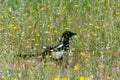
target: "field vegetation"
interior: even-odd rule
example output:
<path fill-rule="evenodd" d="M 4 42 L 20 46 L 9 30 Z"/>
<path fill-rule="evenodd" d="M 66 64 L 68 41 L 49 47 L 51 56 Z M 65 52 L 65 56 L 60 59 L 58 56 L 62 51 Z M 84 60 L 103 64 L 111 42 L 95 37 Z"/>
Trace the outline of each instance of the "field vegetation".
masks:
<path fill-rule="evenodd" d="M 0 0 L 0 80 L 119 80 L 120 78 L 120 0 Z M 36 58 L 28 58 L 26 59 L 22 58 L 14 57 L 14 55 L 19 54 L 25 54 L 40 53 L 44 50 L 41 46 L 48 46 L 56 44 L 62 34 L 65 30 L 69 30 L 77 33 L 77 36 L 70 39 L 70 51 L 66 52 L 66 54 L 62 64 L 59 65 L 49 57 L 47 57 L 47 61 L 45 62 L 42 61 L 40 56 Z"/>

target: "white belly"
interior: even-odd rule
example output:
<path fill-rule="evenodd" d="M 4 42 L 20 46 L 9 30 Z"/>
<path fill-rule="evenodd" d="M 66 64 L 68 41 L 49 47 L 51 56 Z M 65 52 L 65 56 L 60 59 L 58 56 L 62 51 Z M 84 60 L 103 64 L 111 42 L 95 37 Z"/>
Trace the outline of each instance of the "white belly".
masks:
<path fill-rule="evenodd" d="M 62 57 L 64 53 L 64 50 L 57 52 L 53 52 L 51 53 L 52 57 L 53 58 L 58 59 Z"/>

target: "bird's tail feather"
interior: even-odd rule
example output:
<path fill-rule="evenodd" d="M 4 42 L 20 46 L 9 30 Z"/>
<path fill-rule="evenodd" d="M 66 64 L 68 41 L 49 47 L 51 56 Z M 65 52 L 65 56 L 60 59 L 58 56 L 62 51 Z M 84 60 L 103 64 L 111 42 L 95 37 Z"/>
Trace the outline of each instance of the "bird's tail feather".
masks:
<path fill-rule="evenodd" d="M 26 58 L 29 57 L 36 57 L 40 55 L 37 54 L 18 54 L 14 56 L 17 57 Z"/>
<path fill-rule="evenodd" d="M 14 56 L 16 57 L 26 58 L 33 57 L 39 57 L 40 56 L 44 58 L 46 54 L 46 51 L 45 51 L 40 54 L 36 53 L 30 54 L 18 54 Z"/>

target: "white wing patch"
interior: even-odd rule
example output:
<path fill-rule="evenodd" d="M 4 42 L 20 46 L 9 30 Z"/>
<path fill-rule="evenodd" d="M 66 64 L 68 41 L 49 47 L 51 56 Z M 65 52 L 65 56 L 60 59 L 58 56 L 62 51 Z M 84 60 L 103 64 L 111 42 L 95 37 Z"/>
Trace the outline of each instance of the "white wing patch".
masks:
<path fill-rule="evenodd" d="M 52 57 L 53 58 L 58 59 L 62 57 L 64 53 L 64 50 L 60 50 L 62 51 L 53 52 L 51 53 Z"/>
<path fill-rule="evenodd" d="M 60 45 L 56 47 L 56 49 L 62 47 L 63 45 L 64 44 L 60 44 Z"/>

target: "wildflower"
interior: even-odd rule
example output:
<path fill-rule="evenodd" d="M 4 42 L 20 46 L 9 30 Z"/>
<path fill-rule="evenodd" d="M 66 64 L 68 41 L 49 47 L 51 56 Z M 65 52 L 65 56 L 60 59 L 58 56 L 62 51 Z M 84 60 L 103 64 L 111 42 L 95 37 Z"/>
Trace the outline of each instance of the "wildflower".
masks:
<path fill-rule="evenodd" d="M 83 56 L 86 54 L 84 52 L 80 52 L 80 55 Z"/>
<path fill-rule="evenodd" d="M 90 33 L 93 35 L 91 36 L 96 36 L 98 35 L 94 32 Z"/>
<path fill-rule="evenodd" d="M 19 80 L 16 78 L 12 79 L 15 80 Z"/>
<path fill-rule="evenodd" d="M 55 78 L 53 79 L 55 80 L 59 80 L 61 79 L 57 77 Z"/>
<path fill-rule="evenodd" d="M 54 50 L 52 49 L 49 51 L 54 52 Z"/>
<path fill-rule="evenodd" d="M 43 56 L 39 56 L 37 57 L 41 59 L 42 57 Z"/>
<path fill-rule="evenodd" d="M 90 80 L 90 78 L 89 77 L 85 77 L 85 79 L 83 80 Z"/>
<path fill-rule="evenodd" d="M 46 9 L 42 8 L 39 10 L 43 11 Z"/>
<path fill-rule="evenodd" d="M 65 77 L 64 79 L 63 77 L 63 80 L 67 80 L 69 79 Z"/>
<path fill-rule="evenodd" d="M 0 24 L 5 24 L 2 22 L 0 22 Z"/>
<path fill-rule="evenodd" d="M 14 17 L 13 15 L 12 19 L 16 19 L 15 15 Z"/>
<path fill-rule="evenodd" d="M 54 33 L 58 33 L 58 30 L 56 29 L 55 28 Z"/>
<path fill-rule="evenodd" d="M 69 30 L 69 28 L 67 27 L 65 27 L 65 30 Z"/>
<path fill-rule="evenodd" d="M 84 7 L 83 10 L 86 10 L 88 8 Z"/>
<path fill-rule="evenodd" d="M 41 35 L 39 33 L 35 35 L 38 37 Z"/>
<path fill-rule="evenodd" d="M 33 26 L 29 26 L 30 30 Z"/>
<path fill-rule="evenodd" d="M 35 41 L 35 38 L 32 38 L 32 41 Z"/>
<path fill-rule="evenodd" d="M 52 25 L 48 25 L 49 28 L 52 29 Z"/>
<path fill-rule="evenodd" d="M 91 23 L 89 23 L 89 26 L 93 26 L 93 24 Z"/>
<path fill-rule="evenodd" d="M 94 26 L 95 29 L 100 29 L 100 26 Z"/>
<path fill-rule="evenodd" d="M 4 16 L 0 16 L 0 18 L 4 18 Z"/>
<path fill-rule="evenodd" d="M 79 69 L 78 66 L 74 66 L 73 69 L 74 71 L 75 69 L 75 71 Z"/>
<path fill-rule="evenodd" d="M 90 80 L 90 78 L 88 77 L 80 76 L 80 79 L 78 80 Z"/>
<path fill-rule="evenodd" d="M 35 46 L 38 46 L 40 44 L 36 43 Z"/>
<path fill-rule="evenodd" d="M 54 63 L 51 65 L 56 66 L 58 65 Z"/>
<path fill-rule="evenodd" d="M 29 45 L 27 45 L 26 48 L 30 49 L 32 47 Z"/>
<path fill-rule="evenodd" d="M 120 15 L 120 12 L 116 11 L 118 12 L 115 12 L 116 17 L 117 16 Z"/>
<path fill-rule="evenodd" d="M 78 8 L 78 5 L 74 5 L 74 7 Z"/>
<path fill-rule="evenodd" d="M 102 3 L 106 2 L 104 1 L 106 0 L 102 0 Z"/>
<path fill-rule="evenodd" d="M 3 79 L 2 77 L 2 80 L 6 80 L 8 79 L 4 77 Z"/>
<path fill-rule="evenodd" d="M 85 77 L 84 76 L 80 76 L 80 79 L 78 80 L 85 80 Z"/>
<path fill-rule="evenodd" d="M 17 28 L 18 27 L 14 26 L 13 29 L 16 30 Z"/>
<path fill-rule="evenodd" d="M 21 71 L 21 69 L 22 68 L 18 67 L 18 71 Z"/>
<path fill-rule="evenodd" d="M 8 28 L 13 28 L 14 26 L 14 24 L 10 24 Z"/>
<path fill-rule="evenodd" d="M 0 31 L 2 31 L 2 27 L 0 27 Z"/>

